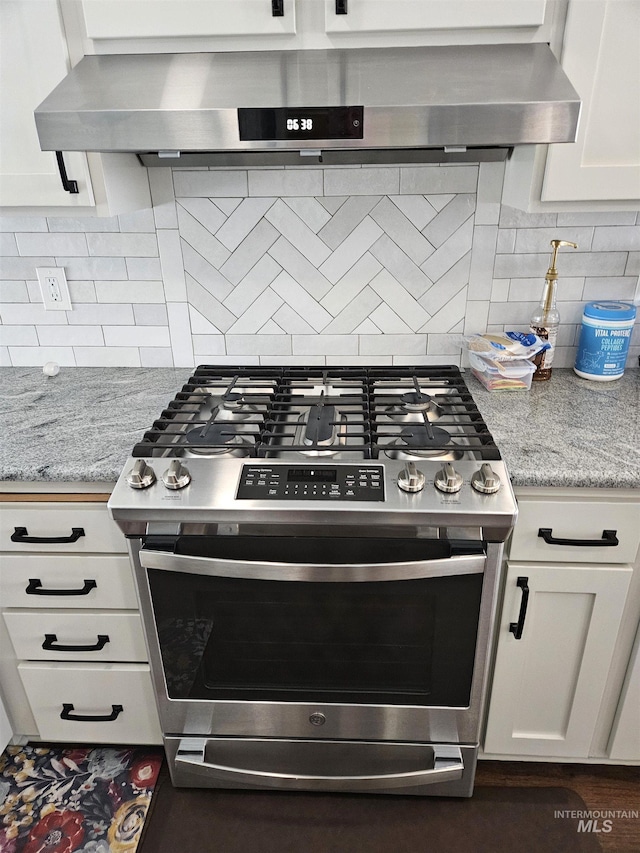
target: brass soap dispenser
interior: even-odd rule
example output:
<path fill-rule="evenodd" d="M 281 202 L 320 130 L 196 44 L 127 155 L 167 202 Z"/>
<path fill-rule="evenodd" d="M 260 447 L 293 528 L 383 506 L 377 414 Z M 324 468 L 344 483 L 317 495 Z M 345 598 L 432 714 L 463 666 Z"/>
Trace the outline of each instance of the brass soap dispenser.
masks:
<path fill-rule="evenodd" d="M 553 249 L 550 265 L 545 277 L 545 286 L 541 300 L 530 321 L 530 331 L 549 343 L 550 348 L 536 355 L 533 360 L 537 368 L 532 378 L 535 381 L 544 381 L 550 379 L 552 371 L 552 363 L 555 351 L 560 316 L 556 304 L 556 290 L 558 275 L 556 267 L 557 254 L 560 246 L 569 246 L 577 249 L 577 244 L 568 241 L 558 240 L 550 240 Z"/>

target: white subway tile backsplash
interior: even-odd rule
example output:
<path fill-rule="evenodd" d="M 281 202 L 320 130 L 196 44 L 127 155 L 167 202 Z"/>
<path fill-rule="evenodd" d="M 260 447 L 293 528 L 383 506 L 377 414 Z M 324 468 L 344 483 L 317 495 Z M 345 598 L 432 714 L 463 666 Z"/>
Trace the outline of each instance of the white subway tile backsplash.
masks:
<path fill-rule="evenodd" d="M 96 294 L 98 302 L 111 303 L 165 303 L 165 296 L 162 281 L 109 281 L 95 281 Z"/>
<path fill-rule="evenodd" d="M 277 197 L 288 196 L 318 196 L 323 194 L 323 174 L 321 169 L 302 169 L 298 170 L 286 169 L 279 170 L 265 169 L 250 170 L 248 177 L 248 195 L 252 197 L 259 196 Z"/>
<path fill-rule="evenodd" d="M 87 243 L 90 255 L 96 257 L 158 257 L 158 246 L 155 232 L 151 234 L 141 233 L 90 233 L 86 235 Z M 71 254 L 70 252 L 58 251 L 54 254 Z"/>
<path fill-rule="evenodd" d="M 0 325 L 0 343 L 3 347 L 16 346 L 39 346 L 39 341 L 35 326 L 29 325 Z"/>
<path fill-rule="evenodd" d="M 366 167 L 351 169 L 339 169 L 327 167 L 324 171 L 324 196 L 394 195 L 400 193 L 400 168 L 372 168 Z"/>
<path fill-rule="evenodd" d="M 56 362 L 61 366 L 76 366 L 76 356 L 73 348 L 69 346 L 52 347 L 42 346 L 21 346 L 8 347 L 9 354 L 12 366 L 42 366 L 50 361 Z M 105 348 L 95 348 L 95 352 L 106 352 Z"/>
<path fill-rule="evenodd" d="M 103 338 L 103 328 L 99 326 L 80 325 L 78 326 L 41 326 L 38 330 L 39 342 L 41 346 L 59 347 L 68 346 L 102 347 L 110 345 L 105 333 Z M 136 327 L 130 326 L 128 330 L 132 331 Z"/>
<path fill-rule="evenodd" d="M 173 367 L 173 354 L 171 348 L 167 347 L 140 347 L 139 351 L 140 357 L 140 363 L 142 367 Z"/>
<path fill-rule="evenodd" d="M 62 255 L 67 256 L 85 256 L 89 253 L 87 246 L 87 236 L 83 233 L 76 234 L 70 233 L 41 233 L 16 233 L 15 238 L 17 243 L 18 253 L 22 256 Z"/>
<path fill-rule="evenodd" d="M 183 196 L 212 198 L 217 196 L 224 197 L 245 197 L 249 194 L 247 190 L 248 184 L 246 170 L 234 171 L 228 171 L 174 170 L 173 175 L 175 195 L 177 199 Z"/>
<path fill-rule="evenodd" d="M 500 206 L 504 163 L 435 166 L 261 169 L 155 169 L 149 174 L 154 208 L 112 218 L 0 216 L 0 364 L 42 364 L 46 356 L 65 364 L 193 367 L 195 363 L 256 364 L 398 364 L 461 363 L 457 342 L 464 333 L 527 327 L 531 310 L 539 300 L 550 255 L 549 241 L 557 237 L 578 242 L 580 250 L 562 253 L 557 297 L 562 320 L 556 364 L 572 364 L 583 305 L 590 298 L 640 299 L 640 213 L 527 213 Z M 35 266 L 63 266 L 67 275 L 74 310 L 64 312 L 44 311 Z M 640 350 L 640 330 L 633 345 Z"/>

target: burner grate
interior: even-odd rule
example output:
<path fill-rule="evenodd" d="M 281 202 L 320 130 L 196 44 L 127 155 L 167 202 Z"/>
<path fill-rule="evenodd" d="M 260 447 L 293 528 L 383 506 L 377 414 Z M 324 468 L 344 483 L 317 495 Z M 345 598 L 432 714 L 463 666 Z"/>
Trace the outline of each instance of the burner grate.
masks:
<path fill-rule="evenodd" d="M 465 453 L 486 461 L 500 459 L 500 454 L 457 366 L 342 368 L 291 367 L 287 368 L 235 367 L 226 368 L 205 365 L 198 368 L 133 449 L 133 456 L 207 455 L 218 456 L 227 453 L 257 457 L 276 457 L 291 453 L 304 456 L 355 455 L 366 460 L 407 454 L 407 458 L 458 458 Z"/>

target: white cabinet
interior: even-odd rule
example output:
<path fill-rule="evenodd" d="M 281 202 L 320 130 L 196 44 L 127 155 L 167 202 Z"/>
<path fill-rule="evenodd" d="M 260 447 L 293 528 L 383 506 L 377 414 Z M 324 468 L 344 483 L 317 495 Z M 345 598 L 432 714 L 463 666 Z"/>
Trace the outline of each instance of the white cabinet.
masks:
<path fill-rule="evenodd" d="M 342 0 L 325 0 L 325 29 L 330 33 L 360 32 L 422 31 L 522 27 L 538 27 L 544 23 L 546 0 L 450 0 Z"/>
<path fill-rule="evenodd" d="M 484 745 L 485 753 L 569 757 L 587 757 L 591 743 L 632 572 L 631 566 L 586 566 L 578 565 L 546 566 L 542 564 L 509 563 L 487 728 Z M 511 628 L 521 621 L 523 633 L 518 640 Z M 525 616 L 523 601 L 529 596 Z"/>
<path fill-rule="evenodd" d="M 69 71 L 68 47 L 57 0 L 3 0 L 0 4 L 0 74 L 3 84 L 0 88 L 0 150 L 0 206 L 8 208 L 51 208 L 47 213 L 92 212 L 115 214 L 151 206 L 147 174 L 132 155 L 88 155 L 77 152 L 62 152 L 68 178 L 77 184 L 78 193 L 67 192 L 63 187 L 55 153 L 40 151 L 33 113 L 35 109 Z"/>
<path fill-rule="evenodd" d="M 295 33 L 295 4 L 293 0 L 198 0 L 83 0 L 83 11 L 87 36 L 92 39 L 147 38 L 252 35 L 270 36 Z"/>
<path fill-rule="evenodd" d="M 640 628 L 639 626 L 633 651 L 630 659 L 624 686 L 620 698 L 609 744 L 608 755 L 611 759 L 631 760 L 640 761 Z"/>
<path fill-rule="evenodd" d="M 33 500 L 21 501 L 9 497 L 1 503 L 0 522 L 0 643 L 0 681 L 15 734 L 33 739 L 104 743 L 161 743 L 145 640 L 132 573 L 121 531 L 106 512 L 105 497 L 55 500 L 55 496 L 33 496 Z"/>
<path fill-rule="evenodd" d="M 629 761 L 638 760 L 637 734 L 639 675 L 629 661 L 640 615 L 640 561 L 637 557 L 640 540 L 640 502 L 637 495 L 628 491 L 598 490 L 525 489 L 518 491 L 519 517 L 510 543 L 501 614 L 497 625 L 495 659 L 483 748 L 485 757 Z"/>
<path fill-rule="evenodd" d="M 582 109 L 576 143 L 541 147 L 523 146 L 515 150 L 506 170 L 503 202 L 511 206 L 536 211 L 555 210 L 572 211 L 636 210 L 640 201 L 640 62 L 637 57 L 640 40 L 640 3 L 634 0 L 569 0 L 563 43 L 556 51 L 564 69 L 582 100 Z"/>

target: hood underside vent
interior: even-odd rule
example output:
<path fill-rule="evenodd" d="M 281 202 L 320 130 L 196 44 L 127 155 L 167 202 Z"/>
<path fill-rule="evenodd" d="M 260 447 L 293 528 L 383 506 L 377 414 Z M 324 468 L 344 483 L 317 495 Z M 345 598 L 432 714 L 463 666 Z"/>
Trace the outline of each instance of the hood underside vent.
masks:
<path fill-rule="evenodd" d="M 507 44 L 368 49 L 85 56 L 34 112 L 42 150 L 67 151 L 134 152 L 148 165 L 299 165 L 307 163 L 430 162 L 501 159 L 513 145 L 575 141 L 581 101 L 547 44 Z"/>

